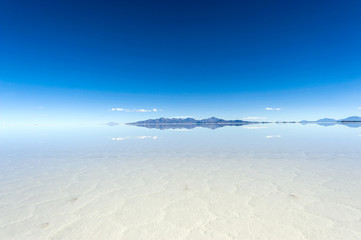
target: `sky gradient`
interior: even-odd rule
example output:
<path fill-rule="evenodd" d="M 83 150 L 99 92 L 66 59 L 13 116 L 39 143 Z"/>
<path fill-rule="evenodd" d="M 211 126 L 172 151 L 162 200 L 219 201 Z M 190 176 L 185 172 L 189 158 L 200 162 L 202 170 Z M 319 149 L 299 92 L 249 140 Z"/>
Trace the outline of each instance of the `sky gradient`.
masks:
<path fill-rule="evenodd" d="M 258 117 L 270 120 L 313 120 L 325 117 L 343 118 L 353 115 L 361 115 L 361 36 L 360 1 L 228 1 L 86 1 L 4 1 L 0 5 L 0 123 L 79 123 L 126 122 L 158 117 L 189 116 L 200 118 L 213 116 L 231 119 Z M 111 111 L 112 108 L 122 108 L 130 111 Z M 136 111 L 141 109 L 158 111 Z"/>

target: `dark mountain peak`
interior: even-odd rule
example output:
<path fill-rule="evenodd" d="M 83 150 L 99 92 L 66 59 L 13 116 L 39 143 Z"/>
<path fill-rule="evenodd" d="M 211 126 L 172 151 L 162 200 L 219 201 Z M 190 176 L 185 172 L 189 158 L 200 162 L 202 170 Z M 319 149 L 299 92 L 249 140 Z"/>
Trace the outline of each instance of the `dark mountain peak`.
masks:
<path fill-rule="evenodd" d="M 352 116 L 344 119 L 340 119 L 339 122 L 361 122 L 361 117 L 356 116 Z"/>
<path fill-rule="evenodd" d="M 211 117 L 206 119 L 200 120 L 200 122 L 209 123 L 216 123 L 221 121 L 225 121 L 222 119 L 220 119 L 215 117 Z"/>

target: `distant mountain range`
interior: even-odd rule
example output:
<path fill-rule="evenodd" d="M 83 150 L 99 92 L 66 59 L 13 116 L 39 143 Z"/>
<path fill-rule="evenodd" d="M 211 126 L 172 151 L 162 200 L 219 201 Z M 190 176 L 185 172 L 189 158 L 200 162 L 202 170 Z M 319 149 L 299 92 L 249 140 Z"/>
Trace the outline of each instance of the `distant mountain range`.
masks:
<path fill-rule="evenodd" d="M 329 118 L 322 118 L 324 119 L 320 119 L 315 122 L 329 123 L 336 123 L 337 121 L 337 120 Z"/>
<path fill-rule="evenodd" d="M 299 123 L 306 124 L 315 123 L 319 125 L 326 126 L 331 126 L 336 124 L 340 124 L 345 125 L 349 127 L 361 127 L 361 117 L 356 116 L 352 116 L 344 119 L 335 120 L 337 119 L 326 118 L 320 119 L 316 121 L 308 121 L 304 120 Z"/>
<path fill-rule="evenodd" d="M 192 118 L 169 118 L 149 119 L 144 121 L 140 121 L 132 123 L 127 123 L 128 125 L 132 125 L 150 128 L 167 129 L 175 129 L 184 128 L 191 129 L 197 127 L 202 127 L 214 129 L 226 126 L 239 126 L 251 124 L 267 123 L 265 122 L 255 122 L 239 120 L 226 120 L 213 117 L 205 119 L 199 120 Z"/>
<path fill-rule="evenodd" d="M 353 117 L 350 117 L 343 119 L 338 120 L 329 118 L 326 118 L 320 119 L 316 121 L 308 121 L 304 120 L 299 123 L 329 123 L 346 122 L 361 122 L 361 117 L 355 116 L 351 116 Z"/>
<path fill-rule="evenodd" d="M 127 123 L 127 125 L 131 125 L 150 128 L 165 129 L 178 129 L 182 128 L 191 129 L 197 127 L 202 127 L 207 128 L 214 129 L 227 126 L 240 126 L 252 124 L 258 124 L 271 123 L 269 122 L 257 122 L 253 121 L 233 120 L 226 120 L 213 117 L 199 120 L 192 118 L 168 118 L 150 119 L 131 123 Z M 338 120 L 329 118 L 325 118 L 314 121 L 310 121 L 304 120 L 299 123 L 304 124 L 311 124 L 313 123 L 324 126 L 331 126 L 337 124 L 341 124 L 346 126 L 355 128 L 357 127 L 361 127 L 361 117 L 356 116 L 352 116 L 347 118 Z M 277 123 L 298 123 L 293 120 L 292 122 L 274 122 Z M 114 126 L 117 124 L 112 122 L 106 125 Z"/>
<path fill-rule="evenodd" d="M 351 116 L 353 117 L 350 117 L 343 119 L 337 121 L 344 122 L 361 122 L 361 117 L 355 116 Z"/>

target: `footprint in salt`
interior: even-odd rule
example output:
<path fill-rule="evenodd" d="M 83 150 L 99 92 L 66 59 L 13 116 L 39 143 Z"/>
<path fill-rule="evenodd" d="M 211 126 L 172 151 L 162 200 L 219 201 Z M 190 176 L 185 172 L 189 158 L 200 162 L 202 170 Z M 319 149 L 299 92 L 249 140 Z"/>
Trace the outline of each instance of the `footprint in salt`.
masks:
<path fill-rule="evenodd" d="M 297 199 L 297 196 L 293 194 L 291 194 L 288 196 L 294 199 Z"/>

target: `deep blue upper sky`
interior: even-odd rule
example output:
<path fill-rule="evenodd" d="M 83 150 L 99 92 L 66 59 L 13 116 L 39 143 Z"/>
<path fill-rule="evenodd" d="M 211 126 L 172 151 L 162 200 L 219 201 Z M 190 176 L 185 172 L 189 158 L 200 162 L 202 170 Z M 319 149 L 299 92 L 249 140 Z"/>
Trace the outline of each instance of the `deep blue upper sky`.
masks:
<path fill-rule="evenodd" d="M 177 114 L 176 110 L 167 112 L 167 108 L 182 110 L 180 114 L 193 114 L 239 116 L 241 109 L 231 112 L 238 104 L 249 101 L 244 114 L 262 115 L 265 107 L 281 107 L 285 109 L 304 104 L 305 109 L 318 104 L 323 110 L 327 105 L 324 99 L 331 100 L 329 108 L 339 103 L 340 114 L 344 109 L 356 110 L 361 104 L 361 54 L 361 1 L 356 0 L 344 1 L 327 0 L 299 1 L 171 1 L 136 1 L 29 1 L 3 0 L 0 9 L 0 82 L 3 96 L 1 107 L 6 113 L 20 105 L 24 106 L 53 104 L 54 106 L 74 111 L 74 102 L 83 102 L 82 107 L 87 107 L 87 100 L 101 109 L 116 107 L 135 108 L 163 108 L 162 115 Z M 210 113 L 209 104 L 216 105 L 225 111 Z M 332 117 L 335 112 L 331 112 L 328 116 Z M 200 102 L 199 96 L 205 96 Z M 295 106 L 288 106 L 292 101 Z"/>

